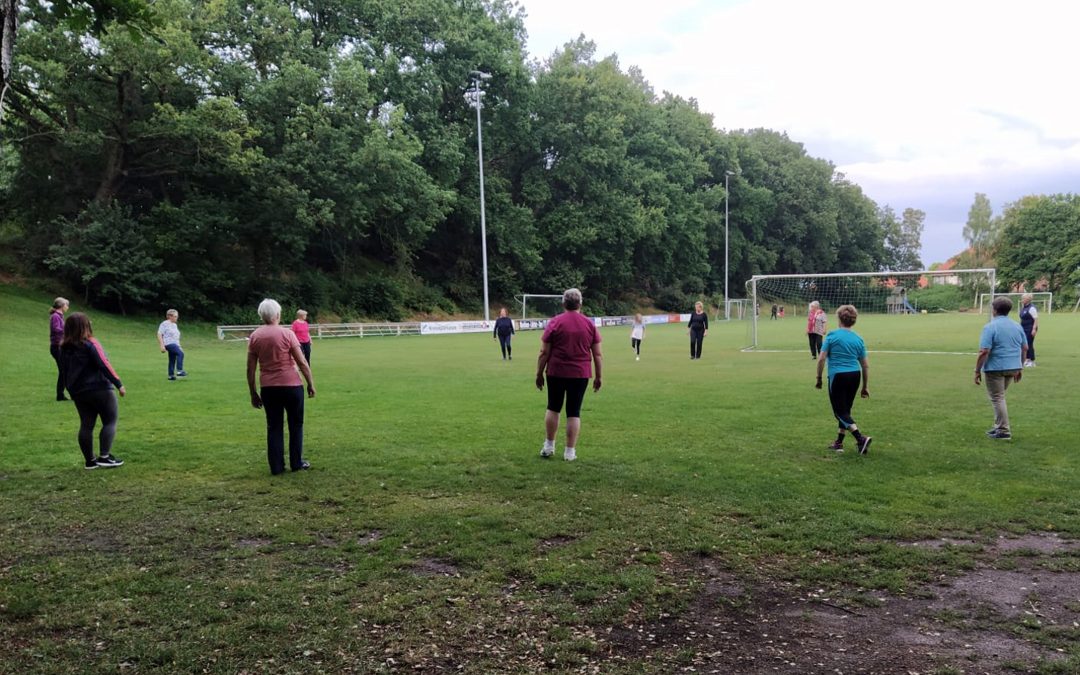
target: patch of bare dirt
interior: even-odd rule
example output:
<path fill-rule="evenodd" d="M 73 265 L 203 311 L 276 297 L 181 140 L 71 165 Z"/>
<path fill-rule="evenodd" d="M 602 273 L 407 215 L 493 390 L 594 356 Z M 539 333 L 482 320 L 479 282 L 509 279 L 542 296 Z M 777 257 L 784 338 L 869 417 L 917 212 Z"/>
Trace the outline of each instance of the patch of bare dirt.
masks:
<path fill-rule="evenodd" d="M 235 542 L 235 546 L 242 548 L 258 549 L 266 547 L 272 544 L 272 540 L 264 537 L 254 537 L 252 538 L 243 538 L 239 539 Z"/>
<path fill-rule="evenodd" d="M 365 533 L 358 537 L 357 543 L 362 546 L 368 546 L 380 540 L 383 536 L 381 531 L 377 530 L 372 530 L 372 531 Z"/>
<path fill-rule="evenodd" d="M 576 537 L 567 535 L 557 535 L 555 536 L 540 540 L 537 548 L 542 552 L 563 547 L 572 543 L 577 539 Z"/>
<path fill-rule="evenodd" d="M 456 565 L 446 561 L 430 558 L 422 558 L 411 565 L 409 569 L 415 575 L 424 577 L 445 576 L 459 576 L 459 571 Z"/>

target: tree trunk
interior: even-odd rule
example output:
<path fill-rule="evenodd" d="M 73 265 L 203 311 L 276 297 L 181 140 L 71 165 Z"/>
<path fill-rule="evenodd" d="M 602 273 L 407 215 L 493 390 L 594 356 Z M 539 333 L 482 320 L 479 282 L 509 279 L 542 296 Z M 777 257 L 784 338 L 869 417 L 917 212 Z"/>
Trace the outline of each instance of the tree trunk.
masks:
<path fill-rule="evenodd" d="M 0 120 L 3 120 L 3 104 L 12 74 L 13 52 L 15 37 L 17 11 L 15 0 L 0 0 Z"/>
<path fill-rule="evenodd" d="M 116 83 L 116 120 L 113 125 L 116 132 L 116 138 L 107 142 L 104 150 L 106 154 L 105 165 L 94 200 L 99 203 L 106 203 L 114 199 L 126 178 L 130 153 L 130 143 L 129 134 L 130 126 L 136 115 L 139 102 L 139 90 L 132 71 L 125 71 L 119 74 Z"/>

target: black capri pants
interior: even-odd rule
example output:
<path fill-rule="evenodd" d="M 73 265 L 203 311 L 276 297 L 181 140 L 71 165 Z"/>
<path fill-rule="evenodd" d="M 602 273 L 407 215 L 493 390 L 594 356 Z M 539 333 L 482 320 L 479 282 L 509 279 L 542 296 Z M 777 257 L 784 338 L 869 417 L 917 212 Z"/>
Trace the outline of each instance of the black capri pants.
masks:
<path fill-rule="evenodd" d="M 839 428 L 845 430 L 856 424 L 850 413 L 861 382 L 861 371 L 848 371 L 834 374 L 829 381 L 829 396 L 833 411 L 839 423 Z"/>
<path fill-rule="evenodd" d="M 548 375 L 547 380 L 548 403 L 547 409 L 560 414 L 565 398 L 566 416 L 579 418 L 583 401 L 589 382 L 589 378 L 570 378 L 556 377 Z"/>

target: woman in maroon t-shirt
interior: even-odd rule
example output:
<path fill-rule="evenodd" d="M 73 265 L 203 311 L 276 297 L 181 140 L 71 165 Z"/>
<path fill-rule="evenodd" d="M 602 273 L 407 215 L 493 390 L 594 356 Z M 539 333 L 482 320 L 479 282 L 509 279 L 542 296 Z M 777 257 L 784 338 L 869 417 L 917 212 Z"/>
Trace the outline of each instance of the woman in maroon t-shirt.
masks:
<path fill-rule="evenodd" d="M 541 452 L 542 459 L 553 456 L 560 415 L 565 399 L 566 411 L 566 446 L 564 450 L 564 461 L 576 460 L 576 443 L 580 430 L 580 410 L 594 365 L 593 391 L 601 389 L 602 355 L 600 345 L 601 338 L 592 320 L 581 314 L 582 296 L 580 290 L 573 288 L 563 293 L 563 306 L 566 311 L 549 321 L 542 336 L 542 345 L 537 365 L 536 386 L 542 391 L 546 381 L 548 388 L 548 400 L 545 422 L 546 437 Z"/>

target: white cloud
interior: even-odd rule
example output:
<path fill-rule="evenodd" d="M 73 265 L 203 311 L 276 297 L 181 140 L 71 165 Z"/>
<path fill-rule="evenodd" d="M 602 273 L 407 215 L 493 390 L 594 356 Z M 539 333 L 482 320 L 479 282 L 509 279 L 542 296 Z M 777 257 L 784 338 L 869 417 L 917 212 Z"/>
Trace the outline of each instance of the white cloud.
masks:
<path fill-rule="evenodd" d="M 1080 93 L 1074 85 L 1073 66 L 1080 60 L 1074 33 L 1080 22 L 1080 3 L 1043 0 L 1025 2 L 912 0 L 903 3 L 878 0 L 752 0 L 745 2 L 674 0 L 661 3 L 629 3 L 612 0 L 526 0 L 530 52 L 542 58 L 582 32 L 597 43 L 599 56 L 617 52 L 623 67 L 638 65 L 655 88 L 698 99 L 702 110 L 713 114 L 719 128 L 766 127 L 785 131 L 813 154 L 829 159 L 879 203 L 927 210 L 924 261 L 942 260 L 962 248 L 961 229 L 975 191 L 985 192 L 999 205 L 1030 192 L 1080 191 Z"/>

